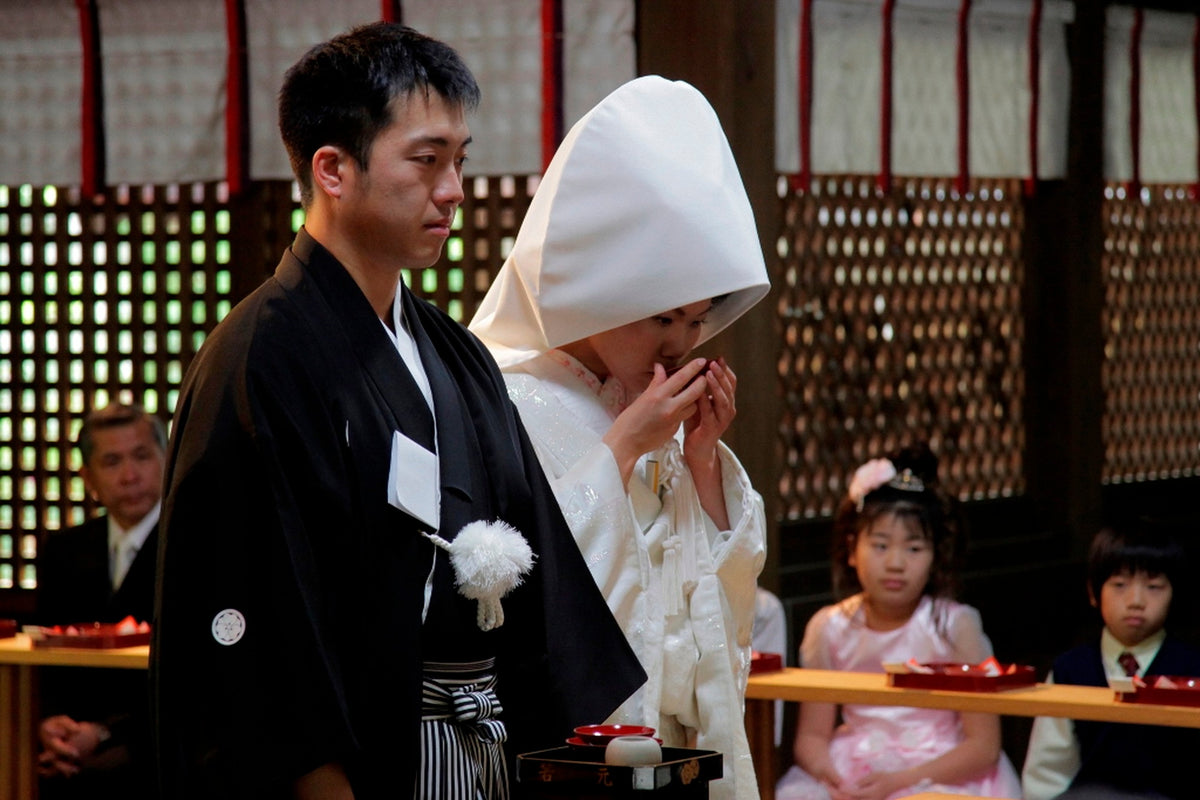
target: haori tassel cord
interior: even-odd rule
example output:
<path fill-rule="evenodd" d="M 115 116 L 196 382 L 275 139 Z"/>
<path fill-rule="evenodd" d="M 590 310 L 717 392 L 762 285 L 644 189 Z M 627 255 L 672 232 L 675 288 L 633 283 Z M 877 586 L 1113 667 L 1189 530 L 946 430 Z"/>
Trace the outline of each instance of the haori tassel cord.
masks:
<path fill-rule="evenodd" d="M 423 534 L 436 545 L 449 553 L 460 594 L 469 599 L 475 599 L 478 605 L 477 624 L 481 630 L 488 631 L 503 625 L 504 615 L 500 600 L 522 582 L 523 577 L 532 568 L 534 555 L 525 538 L 513 527 L 501 521 L 480 521 L 466 524 L 451 542 L 433 533 Z"/>

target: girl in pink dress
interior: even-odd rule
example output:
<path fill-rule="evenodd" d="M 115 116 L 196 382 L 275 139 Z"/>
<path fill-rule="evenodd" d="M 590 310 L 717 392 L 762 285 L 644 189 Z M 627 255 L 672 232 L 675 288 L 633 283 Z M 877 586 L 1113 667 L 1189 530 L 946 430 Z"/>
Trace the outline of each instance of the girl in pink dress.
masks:
<path fill-rule="evenodd" d="M 977 611 L 952 599 L 956 561 L 961 550 L 953 501 L 937 487 L 937 459 L 925 446 L 906 449 L 890 459 L 875 459 L 857 469 L 834 524 L 833 563 L 834 591 L 847 599 L 817 611 L 807 626 L 799 653 L 802 667 L 880 673 L 884 662 L 980 662 L 993 655 Z M 1001 748 L 1000 723 L 996 715 L 925 709 L 852 705 L 839 705 L 806 701 L 801 706 L 794 747 L 795 764 L 776 787 L 778 800 L 883 800 L 928 791 L 1020 799 L 1019 779 Z"/>

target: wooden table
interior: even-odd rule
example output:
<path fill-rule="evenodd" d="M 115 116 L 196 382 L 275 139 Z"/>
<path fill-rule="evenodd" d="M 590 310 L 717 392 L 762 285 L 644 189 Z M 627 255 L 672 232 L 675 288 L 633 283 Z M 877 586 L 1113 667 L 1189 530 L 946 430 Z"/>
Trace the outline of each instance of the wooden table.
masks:
<path fill-rule="evenodd" d="M 29 637 L 23 634 L 11 638 L 0 640 L 0 800 L 29 800 L 36 796 L 36 779 L 33 768 L 37 750 L 36 729 L 37 700 L 34 668 L 38 666 L 54 666 L 147 669 L 149 660 L 149 646 L 114 649 L 34 649 Z"/>
<path fill-rule="evenodd" d="M 777 754 L 773 739 L 774 700 L 903 706 L 1033 717 L 1038 716 L 1200 728 L 1200 708 L 1120 702 L 1111 688 L 1050 684 L 1043 684 L 994 692 L 974 692 L 896 688 L 889 685 L 884 673 L 861 673 L 795 668 L 750 676 L 746 693 L 746 725 L 762 800 L 774 800 L 774 778 L 777 772 Z"/>

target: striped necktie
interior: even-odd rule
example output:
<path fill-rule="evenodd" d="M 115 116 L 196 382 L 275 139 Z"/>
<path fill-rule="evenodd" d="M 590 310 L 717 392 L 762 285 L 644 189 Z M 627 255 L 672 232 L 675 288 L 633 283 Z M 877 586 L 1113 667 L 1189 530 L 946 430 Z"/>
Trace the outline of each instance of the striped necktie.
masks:
<path fill-rule="evenodd" d="M 1118 662 L 1124 671 L 1126 675 L 1131 677 L 1137 675 L 1140 666 L 1134 654 L 1128 651 L 1123 651 L 1118 658 Z"/>

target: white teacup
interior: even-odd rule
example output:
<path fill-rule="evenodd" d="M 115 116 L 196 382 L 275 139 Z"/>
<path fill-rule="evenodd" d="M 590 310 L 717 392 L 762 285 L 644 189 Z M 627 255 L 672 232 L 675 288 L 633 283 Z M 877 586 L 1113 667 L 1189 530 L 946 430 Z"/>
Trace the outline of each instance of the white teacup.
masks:
<path fill-rule="evenodd" d="M 605 762 L 610 765 L 623 766 L 641 766 L 658 764 L 662 762 L 662 748 L 654 738 L 647 736 L 622 736 L 613 739 L 607 744 L 605 752 Z"/>

